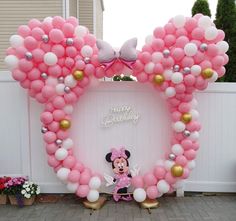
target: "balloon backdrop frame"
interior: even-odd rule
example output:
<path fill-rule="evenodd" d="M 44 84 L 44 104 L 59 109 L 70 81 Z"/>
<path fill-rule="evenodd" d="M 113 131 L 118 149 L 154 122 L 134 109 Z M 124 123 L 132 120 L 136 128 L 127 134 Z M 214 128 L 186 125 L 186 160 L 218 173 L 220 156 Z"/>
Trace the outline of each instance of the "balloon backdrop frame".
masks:
<path fill-rule="evenodd" d="M 102 184 L 102 176 L 88 168 L 79 160 L 74 157 L 73 150 L 74 144 L 70 136 L 69 129 L 71 125 L 74 106 L 84 92 L 86 87 L 98 79 L 128 72 L 135 76 L 139 82 L 151 84 L 164 95 L 171 114 L 173 134 L 170 149 L 160 163 L 144 174 L 132 177 L 131 183 L 134 188 L 133 195 L 136 202 L 143 202 L 146 198 L 154 199 L 179 188 L 195 166 L 195 158 L 199 146 L 198 139 L 201 126 L 198 121 L 199 115 L 193 94 L 195 90 L 205 90 L 209 82 L 214 82 L 226 72 L 224 66 L 228 61 L 227 53 L 228 45 L 224 40 L 224 32 L 217 29 L 209 17 L 198 14 L 191 18 L 187 18 L 181 15 L 175 16 L 163 27 L 157 27 L 150 36 L 146 37 L 146 43 L 140 52 L 135 49 L 137 42 L 134 38 L 126 42 L 118 52 L 114 51 L 112 47 L 105 42 L 98 40 L 89 32 L 87 28 L 78 24 L 77 18 L 71 17 L 65 19 L 59 16 L 48 17 L 41 21 L 34 19 L 30 20 L 27 25 L 20 25 L 16 35 L 10 36 L 10 43 L 5 60 L 7 67 L 11 70 L 13 78 L 18 81 L 22 87 L 28 90 L 29 96 L 34 98 L 45 107 L 41 117 L 43 138 L 46 144 L 46 151 L 48 155 L 48 164 L 54 169 L 58 178 L 66 184 L 68 190 L 82 198 L 86 197 L 89 202 L 96 202 L 99 198 L 99 189 Z"/>

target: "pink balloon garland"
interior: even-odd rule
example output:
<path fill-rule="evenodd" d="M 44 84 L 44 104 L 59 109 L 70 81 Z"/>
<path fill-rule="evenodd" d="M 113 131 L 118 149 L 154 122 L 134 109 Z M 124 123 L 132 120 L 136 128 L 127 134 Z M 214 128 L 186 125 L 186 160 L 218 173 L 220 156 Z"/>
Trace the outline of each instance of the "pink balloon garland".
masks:
<path fill-rule="evenodd" d="M 96 39 L 85 26 L 80 26 L 76 18 L 72 17 L 65 19 L 59 16 L 45 18 L 42 22 L 36 19 L 31 19 L 27 25 L 21 25 L 18 29 L 18 33 L 10 38 L 11 47 L 7 49 L 7 55 L 4 62 L 12 72 L 13 78 L 18 81 L 23 88 L 28 89 L 29 95 L 46 106 L 41 116 L 43 138 L 46 144 L 46 151 L 48 155 L 48 164 L 53 168 L 59 179 L 65 182 L 69 191 L 75 193 L 80 197 L 87 197 L 89 201 L 93 202 L 97 200 L 99 196 L 98 190 L 102 179 L 100 175 L 93 172 L 74 156 L 73 151 L 74 144 L 69 132 L 72 121 L 72 115 L 74 106 L 89 84 L 96 78 L 111 77 L 118 73 L 122 73 L 127 67 L 117 60 L 107 71 L 98 61 L 98 50 L 96 44 Z M 226 53 L 229 45 L 223 41 L 225 32 L 216 29 L 209 17 L 198 14 L 191 18 L 186 18 L 182 16 L 173 17 L 164 27 L 158 27 L 154 30 L 153 35 L 148 37 L 146 43 L 138 54 L 138 58 L 132 66 L 133 74 L 140 83 L 149 82 L 159 91 L 163 93 L 168 105 L 173 125 L 173 137 L 171 141 L 171 147 L 165 158 L 149 172 L 132 178 L 132 186 L 138 190 L 133 192 L 136 200 L 135 192 L 139 192 L 143 188 L 147 197 L 151 199 L 159 197 L 165 193 L 173 191 L 180 186 L 182 180 L 188 178 L 190 172 L 195 166 L 195 158 L 199 145 L 198 140 L 201 127 L 198 119 L 199 113 L 195 110 L 196 102 L 192 94 L 196 89 L 205 90 L 209 82 L 214 82 L 225 73 L 224 65 L 229 61 Z"/>

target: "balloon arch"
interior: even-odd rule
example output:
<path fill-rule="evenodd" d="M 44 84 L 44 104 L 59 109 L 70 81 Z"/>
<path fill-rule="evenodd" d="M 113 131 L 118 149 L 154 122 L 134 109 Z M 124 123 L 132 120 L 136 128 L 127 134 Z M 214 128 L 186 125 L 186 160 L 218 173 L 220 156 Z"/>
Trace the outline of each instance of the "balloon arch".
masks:
<path fill-rule="evenodd" d="M 45 18 L 42 22 L 36 19 L 30 20 L 27 25 L 20 25 L 16 35 L 10 36 L 10 43 L 5 60 L 7 67 L 11 70 L 13 78 L 18 81 L 22 87 L 28 90 L 28 94 L 44 105 L 44 110 L 41 116 L 43 138 L 46 144 L 46 148 L 48 163 L 54 170 L 58 178 L 66 184 L 68 190 L 82 198 L 87 197 L 88 201 L 93 202 L 99 200 L 99 189 L 102 184 L 102 176 L 88 168 L 80 160 L 75 158 L 73 151 L 74 143 L 70 136 L 69 129 L 72 123 L 72 115 L 74 106 L 92 80 L 124 73 L 128 69 L 132 70 L 132 75 L 136 77 L 138 82 L 152 84 L 155 89 L 163 93 L 171 114 L 173 129 L 173 136 L 171 140 L 171 146 L 166 154 L 162 164 L 153 166 L 152 170 L 142 176 L 137 174 L 129 179 L 134 189 L 133 194 L 136 201 L 141 202 L 148 198 L 153 199 L 161 196 L 166 193 L 171 192 L 182 185 L 182 181 L 188 177 L 195 164 L 194 160 L 199 146 L 198 142 L 200 126 L 198 120 L 199 114 L 196 109 L 196 101 L 193 96 L 194 90 L 203 90 L 207 88 L 209 82 L 214 82 L 226 72 L 224 66 L 228 61 L 227 53 L 228 45 L 224 40 L 224 32 L 217 29 L 209 17 L 198 14 L 191 18 L 185 17 L 180 15 L 173 18 L 163 27 L 157 27 L 150 36 L 146 37 L 146 42 L 141 51 L 136 51 L 136 39 L 132 39 L 126 42 L 118 52 L 114 51 L 110 45 L 105 42 L 96 39 L 94 35 L 90 34 L 87 28 L 78 24 L 78 20 L 72 16 L 67 19 L 58 16 Z"/>

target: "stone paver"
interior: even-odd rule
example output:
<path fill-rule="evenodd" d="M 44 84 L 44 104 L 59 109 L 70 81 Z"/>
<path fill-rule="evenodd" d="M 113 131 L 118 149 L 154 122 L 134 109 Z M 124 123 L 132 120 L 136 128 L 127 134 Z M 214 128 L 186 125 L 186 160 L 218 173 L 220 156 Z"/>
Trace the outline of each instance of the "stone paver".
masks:
<path fill-rule="evenodd" d="M 146 210 L 142 209 L 134 202 L 129 203 L 123 202 L 116 203 L 112 201 L 108 201 L 102 209 L 94 212 L 90 216 L 90 210 L 84 208 L 82 204 L 73 198 L 65 200 L 62 200 L 56 203 L 37 203 L 29 207 L 20 208 L 8 205 L 0 206 L 0 221 L 236 221 L 236 195 L 230 196 L 196 196 L 180 198 L 166 197 L 159 199 L 161 205 L 158 209 L 153 209 L 150 215 Z"/>

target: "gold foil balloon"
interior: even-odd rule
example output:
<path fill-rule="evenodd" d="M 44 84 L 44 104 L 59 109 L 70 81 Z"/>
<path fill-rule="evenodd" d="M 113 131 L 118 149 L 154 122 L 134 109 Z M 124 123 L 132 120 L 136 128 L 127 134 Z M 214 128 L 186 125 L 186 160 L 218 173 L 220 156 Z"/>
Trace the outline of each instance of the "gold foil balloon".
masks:
<path fill-rule="evenodd" d="M 105 203 L 107 199 L 104 197 L 99 197 L 99 199 L 95 202 L 89 202 L 88 200 L 84 200 L 83 203 L 84 206 L 89 209 L 96 210 L 100 209 Z"/>
<path fill-rule="evenodd" d="M 192 119 L 192 117 L 190 113 L 184 113 L 181 118 L 181 121 L 185 123 L 185 124 L 189 123 Z"/>
<path fill-rule="evenodd" d="M 172 176 L 177 177 L 181 177 L 183 174 L 184 170 L 182 166 L 178 165 L 173 165 L 171 168 L 171 172 Z"/>
<path fill-rule="evenodd" d="M 163 76 L 159 74 L 158 74 L 156 75 L 155 75 L 153 80 L 155 84 L 156 83 L 157 85 L 161 85 L 164 81 L 165 80 Z"/>
<path fill-rule="evenodd" d="M 144 202 L 139 203 L 141 208 L 149 210 L 148 211 L 150 215 L 151 213 L 151 209 L 158 208 L 160 204 L 156 199 L 148 199 L 148 198 L 143 201 Z"/>
<path fill-rule="evenodd" d="M 83 71 L 79 70 L 77 70 L 73 72 L 73 76 L 75 80 L 76 79 L 78 81 L 82 80 L 84 76 L 84 75 Z"/>
<path fill-rule="evenodd" d="M 202 73 L 203 78 L 208 79 L 206 78 L 211 78 L 213 75 L 214 71 L 210 68 L 207 68 L 203 70 Z"/>
<path fill-rule="evenodd" d="M 66 130 L 70 128 L 71 124 L 72 123 L 68 120 L 64 119 L 65 120 L 61 120 L 60 123 L 60 128 L 64 130 Z"/>

